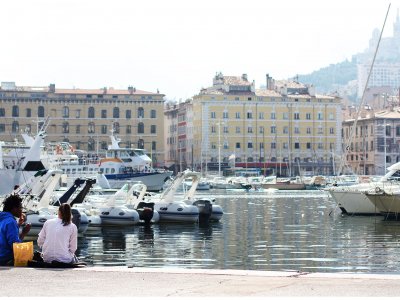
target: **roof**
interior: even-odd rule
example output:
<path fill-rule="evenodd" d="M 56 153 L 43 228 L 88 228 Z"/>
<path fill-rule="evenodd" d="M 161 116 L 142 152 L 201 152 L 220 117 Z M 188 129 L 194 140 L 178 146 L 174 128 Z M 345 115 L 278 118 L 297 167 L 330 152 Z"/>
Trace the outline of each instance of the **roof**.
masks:
<path fill-rule="evenodd" d="M 163 96 L 163 94 L 156 93 L 140 90 L 133 90 L 132 93 L 127 89 L 125 90 L 109 88 L 107 89 L 55 89 L 55 94 L 83 94 L 112 95 L 131 95 L 129 94 L 138 95 L 159 95 Z"/>

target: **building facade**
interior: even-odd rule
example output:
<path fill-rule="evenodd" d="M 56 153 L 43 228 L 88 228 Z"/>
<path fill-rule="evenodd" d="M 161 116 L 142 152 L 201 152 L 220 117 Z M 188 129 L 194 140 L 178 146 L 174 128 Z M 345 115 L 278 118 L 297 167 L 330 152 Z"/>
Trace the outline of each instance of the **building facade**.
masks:
<path fill-rule="evenodd" d="M 48 87 L 25 87 L 17 86 L 12 82 L 2 82 L 0 90 L 0 141 L 13 141 L 20 138 L 21 131 L 29 132 L 33 134 L 37 134 L 37 129 L 44 121 L 47 116 L 51 119 L 47 131 L 46 142 L 54 142 L 67 141 L 75 148 L 102 155 L 110 142 L 110 136 L 112 132 L 122 140 L 119 146 L 145 149 L 148 154 L 152 156 L 154 165 L 159 167 L 163 166 L 164 158 L 164 94 L 155 93 L 138 90 L 133 87 L 123 90 L 110 88 L 94 89 L 57 89 L 53 83 Z"/>
<path fill-rule="evenodd" d="M 363 113 L 358 119 L 354 128 L 355 118 L 350 118 L 343 121 L 343 132 L 344 150 L 347 146 L 346 157 L 346 161 L 347 165 L 354 173 L 364 175 L 383 175 L 387 172 L 386 168 L 395 163 L 400 161 L 400 107 L 393 107 L 386 110 L 376 112 L 372 111 Z"/>
<path fill-rule="evenodd" d="M 266 81 L 266 89 L 256 90 L 254 81 L 250 82 L 245 73 L 241 76 L 224 76 L 219 72 L 214 78 L 212 86 L 201 90 L 199 94 L 193 97 L 193 152 L 195 168 L 203 170 L 214 170 L 227 167 L 233 157 L 235 167 L 256 168 L 262 169 L 265 175 L 274 174 L 285 176 L 290 176 L 308 174 L 334 174 L 334 154 L 342 155 L 341 134 L 342 109 L 340 97 L 316 95 L 314 87 L 291 81 L 276 81 L 267 74 Z"/>

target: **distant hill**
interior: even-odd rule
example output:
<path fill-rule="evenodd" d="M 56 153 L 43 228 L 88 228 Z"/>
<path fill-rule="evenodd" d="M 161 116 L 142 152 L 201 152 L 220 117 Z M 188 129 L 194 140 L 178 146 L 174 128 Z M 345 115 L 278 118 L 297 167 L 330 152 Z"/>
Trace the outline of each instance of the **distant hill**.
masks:
<path fill-rule="evenodd" d="M 298 80 L 303 83 L 310 84 L 314 85 L 318 93 L 322 93 L 327 94 L 337 91 L 337 86 L 345 86 L 351 81 L 357 79 L 357 61 L 355 56 L 353 56 L 352 61 L 346 60 L 342 62 L 335 64 L 331 64 L 328 66 L 315 71 L 310 74 L 298 75 Z"/>

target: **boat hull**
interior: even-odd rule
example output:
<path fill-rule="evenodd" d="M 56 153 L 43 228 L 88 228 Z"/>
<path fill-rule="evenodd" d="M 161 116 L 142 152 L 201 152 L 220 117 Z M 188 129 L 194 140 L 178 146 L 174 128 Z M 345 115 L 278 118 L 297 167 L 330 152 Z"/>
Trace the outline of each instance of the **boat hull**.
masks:
<path fill-rule="evenodd" d="M 380 213 L 376 207 L 368 198 L 365 194 L 359 191 L 350 191 L 345 189 L 343 190 L 334 190 L 332 189 L 328 191 L 332 197 L 335 201 L 340 209 L 341 209 L 343 213 L 351 215 L 379 215 Z"/>

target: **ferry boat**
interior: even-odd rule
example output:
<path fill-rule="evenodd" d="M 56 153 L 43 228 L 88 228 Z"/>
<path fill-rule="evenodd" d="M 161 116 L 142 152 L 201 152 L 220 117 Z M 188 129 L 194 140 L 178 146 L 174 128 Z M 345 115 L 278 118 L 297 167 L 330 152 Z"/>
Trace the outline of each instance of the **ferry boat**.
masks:
<path fill-rule="evenodd" d="M 100 157 L 86 154 L 86 152 L 79 150 L 75 150 L 69 143 L 64 142 L 51 146 L 47 146 L 47 153 L 41 158 L 49 167 L 61 169 L 68 177 L 73 178 L 77 176 L 90 175 L 101 173 L 107 178 L 111 188 L 120 188 L 128 181 L 140 181 L 147 186 L 147 191 L 160 191 L 165 181 L 172 175 L 172 171 L 152 168 L 152 159 L 145 153 L 144 149 L 126 148 L 121 148 L 119 145 L 120 140 L 111 134 L 111 143 L 106 151 L 105 157 Z"/>

